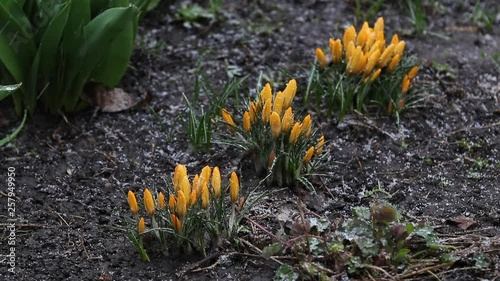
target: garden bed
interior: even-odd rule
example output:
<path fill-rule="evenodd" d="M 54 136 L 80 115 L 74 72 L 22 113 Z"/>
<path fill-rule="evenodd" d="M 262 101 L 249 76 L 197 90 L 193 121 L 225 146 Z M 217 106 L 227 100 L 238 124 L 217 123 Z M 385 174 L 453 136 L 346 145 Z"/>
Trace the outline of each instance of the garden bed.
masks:
<path fill-rule="evenodd" d="M 183 121 L 178 118 L 186 105 L 182 93 L 192 98 L 197 67 L 218 89 L 232 77 L 249 75 L 240 91 L 242 96 L 253 90 L 260 74 L 284 87 L 290 76 L 297 79 L 299 87 L 297 96 L 300 104 L 316 47 L 324 47 L 331 36 L 340 37 L 345 27 L 354 23 L 353 4 L 342 1 L 275 1 L 226 1 L 217 20 L 203 20 L 198 27 L 186 28 L 183 20 L 173 20 L 177 4 L 162 3 L 143 20 L 130 68 L 122 81 L 122 88 L 138 97 L 148 93 L 152 96 L 151 106 L 158 115 L 159 120 L 146 105 L 124 112 L 109 114 L 90 109 L 74 115 L 52 116 L 37 111 L 27 122 L 21 134 L 10 144 L 0 149 L 0 172 L 5 176 L 10 166 L 15 169 L 16 220 L 15 243 L 15 280 L 168 280 L 182 277 L 188 280 L 272 280 L 279 263 L 292 263 L 291 256 L 272 259 L 264 258 L 254 247 L 261 249 L 272 240 L 262 230 L 245 221 L 250 233 L 242 233 L 240 243 L 209 250 L 207 258 L 197 254 L 165 256 L 151 249 L 151 262 L 142 262 L 125 235 L 112 227 L 123 224 L 122 216 L 128 215 L 126 195 L 127 190 L 141 191 L 146 187 L 163 187 L 178 163 L 185 163 L 191 171 L 199 171 L 205 165 L 219 166 L 226 176 L 234 169 L 240 174 L 242 190 L 253 188 L 259 182 L 251 162 L 235 149 L 215 144 L 207 151 L 193 152 L 188 145 Z M 407 51 L 417 55 L 422 66 L 416 84 L 426 87 L 426 99 L 422 106 L 402 113 L 398 126 L 395 119 L 382 113 L 350 114 L 339 125 L 336 118 L 319 114 L 314 102 L 305 105 L 327 140 L 329 159 L 320 172 L 324 176 L 314 179 L 316 194 L 302 188 L 286 189 L 260 187 L 259 191 L 274 190 L 248 216 L 276 235 L 282 224 L 286 231 L 299 211 L 297 201 L 303 202 L 307 212 L 325 215 L 335 223 L 338 219 L 352 217 L 352 207 L 367 206 L 377 197 L 391 202 L 409 221 L 422 222 L 433 227 L 445 244 L 454 242 L 463 259 L 452 267 L 440 268 L 435 273 L 443 280 L 492 280 L 500 276 L 500 87 L 498 58 L 500 46 L 500 29 L 487 30 L 473 21 L 474 3 L 462 4 L 443 0 L 439 7 L 427 12 L 427 33 L 422 35 L 409 34 L 413 27 L 403 8 L 386 4 L 376 15 L 384 16 L 387 36 L 396 32 L 405 40 Z M 0 128 L 2 135 L 14 128 L 17 120 L 6 101 L 0 104 L 5 120 L 12 121 Z M 7 218 L 6 183 L 2 180 L 0 207 L 2 219 Z M 486 11 L 496 13 L 497 27 L 499 8 L 495 1 L 482 1 Z M 8 231 L 1 236 L 0 255 L 9 254 Z M 462 230 L 455 221 L 461 216 L 471 219 L 474 224 Z M 0 273 L 1 280 L 12 277 L 3 264 Z M 483 253 L 485 264 L 477 264 L 478 253 Z"/>

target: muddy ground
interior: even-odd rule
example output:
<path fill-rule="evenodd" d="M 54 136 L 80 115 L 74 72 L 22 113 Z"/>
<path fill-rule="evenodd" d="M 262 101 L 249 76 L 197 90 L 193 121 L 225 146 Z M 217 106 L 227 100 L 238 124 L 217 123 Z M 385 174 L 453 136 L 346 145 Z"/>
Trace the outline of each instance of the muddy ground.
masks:
<path fill-rule="evenodd" d="M 74 115 L 49 116 L 39 111 L 27 122 L 22 132 L 13 143 L 0 148 L 0 167 L 1 175 L 0 214 L 4 222 L 7 218 L 7 196 L 6 177 L 9 167 L 15 168 L 16 219 L 15 244 L 15 276 L 9 273 L 5 264 L 0 265 L 0 280 L 176 280 L 181 273 L 186 280 L 271 280 L 278 265 L 243 247 L 227 248 L 228 253 L 240 251 L 247 254 L 229 254 L 225 263 L 195 255 L 167 256 L 151 253 L 152 262 L 143 263 L 123 234 L 109 227 L 121 224 L 121 216 L 127 212 L 125 193 L 128 189 L 141 190 L 145 187 L 160 186 L 177 163 L 186 163 L 191 171 L 197 171 L 207 164 L 220 166 L 223 173 L 239 168 L 243 188 L 251 188 L 258 180 L 238 151 L 215 145 L 208 152 L 189 152 L 184 127 L 178 117 L 184 106 L 182 93 L 192 97 L 197 66 L 218 88 L 232 75 L 249 77 L 242 88 L 242 95 L 253 90 L 260 72 L 282 88 L 288 77 L 279 71 L 284 69 L 298 80 L 300 97 L 306 86 L 306 72 L 314 58 L 314 48 L 326 47 L 329 36 L 341 37 L 343 29 L 354 22 L 353 5 L 346 1 L 249 1 L 226 1 L 217 21 L 201 21 L 198 27 L 186 28 L 183 22 L 174 19 L 175 10 L 181 3 L 163 3 L 145 17 L 140 30 L 140 41 L 121 87 L 139 97 L 148 91 L 152 96 L 151 105 L 160 116 L 167 133 L 147 107 L 111 114 L 95 112 L 92 108 Z M 349 216 L 353 206 L 368 206 L 373 198 L 385 198 L 396 206 L 411 221 L 424 221 L 446 238 L 468 234 L 477 238 L 477 244 L 470 245 L 470 261 L 437 273 L 442 280 L 496 280 L 500 275 L 499 242 L 500 230 L 500 94 L 498 57 L 500 50 L 499 7 L 497 1 L 480 1 L 495 22 L 491 30 L 473 21 L 474 1 L 443 1 L 432 9 L 431 4 L 439 1 L 424 1 L 427 5 L 427 33 L 419 36 L 411 33 L 412 26 L 406 10 L 395 3 L 384 5 L 377 15 L 385 18 L 386 34 L 398 33 L 407 43 L 406 51 L 417 54 L 423 66 L 416 83 L 428 85 L 426 102 L 421 107 L 402 113 L 399 129 L 393 117 L 373 114 L 348 116 L 339 126 L 336 119 L 317 114 L 314 119 L 329 141 L 329 158 L 315 196 L 303 191 L 282 190 L 268 197 L 252 213 L 253 218 L 276 233 L 279 216 L 297 212 L 295 201 L 300 197 L 310 211 L 334 218 Z M 6 101 L 0 105 L 6 122 L 0 130 L 3 136 L 18 123 Z M 466 216 L 477 223 L 464 231 L 447 221 L 458 216 Z M 481 270 L 473 265 L 473 252 L 487 250 L 487 266 Z M 0 255 L 8 254 L 8 229 L 6 225 L 0 240 Z M 317 112 L 313 105 L 309 105 L 309 112 Z M 386 192 L 371 192 L 379 187 Z"/>

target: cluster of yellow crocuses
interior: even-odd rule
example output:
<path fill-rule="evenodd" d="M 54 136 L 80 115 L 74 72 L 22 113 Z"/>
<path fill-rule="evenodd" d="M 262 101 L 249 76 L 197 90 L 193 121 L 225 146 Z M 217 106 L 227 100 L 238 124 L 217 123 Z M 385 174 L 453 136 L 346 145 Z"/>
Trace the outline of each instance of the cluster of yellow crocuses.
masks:
<path fill-rule="evenodd" d="M 316 48 L 316 57 L 321 69 L 325 69 L 331 64 L 335 64 L 344 63 L 346 66 L 345 70 L 348 75 L 361 75 L 365 83 L 372 82 L 378 78 L 381 73 L 390 73 L 398 66 L 402 58 L 405 47 L 405 41 L 399 39 L 398 35 L 394 34 L 389 45 L 386 46 L 386 42 L 384 32 L 384 21 L 381 16 L 375 23 L 372 29 L 366 21 L 358 33 L 352 25 L 345 30 L 342 40 L 338 39 L 329 39 L 330 55 L 330 61 L 328 61 L 326 56 L 322 49 Z M 418 70 L 418 66 L 414 66 L 408 73 L 402 82 L 401 90 L 404 95 L 407 92 L 411 81 L 416 75 Z"/>
<path fill-rule="evenodd" d="M 173 178 L 173 193 L 169 195 L 168 204 L 167 208 L 165 195 L 161 191 L 157 193 L 156 200 L 156 204 L 151 192 L 147 187 L 144 191 L 143 196 L 144 210 L 150 217 L 154 216 L 156 211 L 166 211 L 170 214 L 171 226 L 179 233 L 182 231 L 183 223 L 188 215 L 190 209 L 197 204 L 203 209 L 208 209 L 211 196 L 218 198 L 221 196 L 221 176 L 219 168 L 216 165 L 213 169 L 209 166 L 205 166 L 200 173 L 195 175 L 191 182 L 189 179 L 187 169 L 185 165 L 180 164 L 175 167 Z M 238 202 L 240 184 L 236 173 L 232 171 L 229 183 L 229 191 L 230 199 L 234 206 Z M 131 212 L 135 216 L 139 216 L 139 208 L 136 197 L 133 191 L 128 190 L 128 201 Z M 141 234 L 145 231 L 146 226 L 144 217 L 140 217 L 138 224 L 138 233 Z"/>
<path fill-rule="evenodd" d="M 276 139 L 283 138 L 287 139 L 288 143 L 293 146 L 302 138 L 308 139 L 311 134 L 312 128 L 311 115 L 305 116 L 302 121 L 295 121 L 292 105 L 297 89 L 297 83 L 295 79 L 291 79 L 287 84 L 283 91 L 279 91 L 273 96 L 271 85 L 268 83 L 264 86 L 256 100 L 251 102 L 247 110 L 243 113 L 242 122 L 242 127 L 243 131 L 250 134 L 255 126 L 260 126 L 258 133 L 270 132 L 270 137 Z M 321 136 L 317 144 L 312 146 L 304 153 L 303 161 L 306 165 L 313 156 L 321 153 L 324 145 L 324 136 Z M 236 129 L 236 125 L 231 114 L 226 109 L 222 109 L 222 118 L 226 123 L 229 130 L 235 133 Z M 260 130 L 263 127 L 269 127 L 270 130 Z M 274 152 L 271 153 L 271 159 Z"/>

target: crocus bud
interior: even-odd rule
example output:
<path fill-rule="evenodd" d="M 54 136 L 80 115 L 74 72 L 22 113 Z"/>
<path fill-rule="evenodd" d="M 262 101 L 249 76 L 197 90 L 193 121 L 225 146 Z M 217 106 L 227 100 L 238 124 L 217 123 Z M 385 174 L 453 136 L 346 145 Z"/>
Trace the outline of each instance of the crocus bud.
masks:
<path fill-rule="evenodd" d="M 325 141 L 325 140 L 324 136 L 321 136 L 318 142 L 315 147 L 315 156 L 316 156 L 322 153 Z"/>
<path fill-rule="evenodd" d="M 271 114 L 270 119 L 270 124 L 272 136 L 277 139 L 280 135 L 281 131 L 281 122 L 279 114 L 273 111 Z"/>
<path fill-rule="evenodd" d="M 288 133 L 290 130 L 294 122 L 294 117 L 292 107 L 289 107 L 285 112 L 283 116 L 281 124 L 281 128 L 283 133 Z"/>
<path fill-rule="evenodd" d="M 172 226 L 178 233 L 180 233 L 182 229 L 182 223 L 175 214 L 171 214 L 171 218 Z"/>
<path fill-rule="evenodd" d="M 202 170 L 200 174 L 200 181 L 202 185 L 208 185 L 208 184 L 210 181 L 210 177 L 212 173 L 212 170 L 210 166 L 206 165 Z"/>
<path fill-rule="evenodd" d="M 293 145 L 297 142 L 301 132 L 301 127 L 300 122 L 296 122 L 293 127 L 290 133 L 289 142 Z"/>
<path fill-rule="evenodd" d="M 239 193 L 239 180 L 236 173 L 234 172 L 231 173 L 230 182 L 230 197 L 231 201 L 233 204 L 237 201 Z"/>
<path fill-rule="evenodd" d="M 381 68 L 379 68 L 371 75 L 370 80 L 370 82 L 372 82 L 377 79 L 381 72 Z"/>
<path fill-rule="evenodd" d="M 306 152 L 306 153 L 303 159 L 303 163 L 306 164 L 309 162 L 314 154 L 314 146 L 311 146 Z"/>
<path fill-rule="evenodd" d="M 391 44 L 393 44 L 397 45 L 399 42 L 399 38 L 397 34 L 394 34 L 391 41 Z"/>
<path fill-rule="evenodd" d="M 249 115 L 251 123 L 255 123 L 257 119 L 256 113 L 257 114 L 256 104 L 254 102 L 250 102 L 249 111 Z"/>
<path fill-rule="evenodd" d="M 410 80 L 408 76 L 409 75 L 405 75 L 402 82 L 401 90 L 402 94 L 406 94 L 406 93 L 408 90 L 410 86 Z"/>
<path fill-rule="evenodd" d="M 201 193 L 201 185 L 200 181 L 199 176 L 200 175 L 196 174 L 193 179 L 192 182 L 192 190 L 196 190 L 197 194 L 200 195 Z"/>
<path fill-rule="evenodd" d="M 391 44 L 385 49 L 379 58 L 377 65 L 380 68 L 382 68 L 386 66 L 392 58 L 395 47 L 395 45 Z"/>
<path fill-rule="evenodd" d="M 245 111 L 243 115 L 243 128 L 246 132 L 250 132 L 251 128 L 251 122 L 250 115 L 248 111 Z"/>
<path fill-rule="evenodd" d="M 212 180 L 211 182 L 214 194 L 215 197 L 218 198 L 220 197 L 221 191 L 221 177 L 219 168 L 216 165 L 213 169 L 212 174 Z"/>
<path fill-rule="evenodd" d="M 165 198 L 163 193 L 161 192 L 159 192 L 158 197 L 158 204 L 159 208 L 164 209 L 165 207 Z"/>
<path fill-rule="evenodd" d="M 297 88 L 297 83 L 295 79 L 293 79 L 289 81 L 283 92 L 284 96 L 283 107 L 281 108 L 285 110 L 288 109 L 291 105 L 293 100 L 296 94 Z"/>
<path fill-rule="evenodd" d="M 203 185 L 202 188 L 202 192 L 201 197 L 202 207 L 203 209 L 207 209 L 209 207 L 210 197 L 210 192 L 208 188 L 208 185 Z"/>
<path fill-rule="evenodd" d="M 363 47 L 366 43 L 371 32 L 368 22 L 365 21 L 357 36 L 356 41 L 358 42 L 356 42 L 358 46 L 362 46 Z"/>
<path fill-rule="evenodd" d="M 311 116 L 309 113 L 303 120 L 302 122 L 301 129 L 301 134 L 303 134 L 306 136 L 304 137 L 309 137 L 310 134 L 312 129 Z"/>
<path fill-rule="evenodd" d="M 175 191 L 177 191 L 178 190 L 180 186 L 180 181 L 184 178 L 182 177 L 187 176 L 187 169 L 185 165 L 179 164 L 178 164 L 174 170 L 173 183 Z"/>
<path fill-rule="evenodd" d="M 282 108 L 283 110 L 284 98 L 284 93 L 280 91 L 276 94 L 276 97 L 275 97 L 272 110 L 277 113 L 281 118 Z"/>
<path fill-rule="evenodd" d="M 395 46 L 394 51 L 394 55 L 398 55 L 402 56 L 404 51 L 405 45 L 405 41 L 399 41 L 397 45 Z"/>
<path fill-rule="evenodd" d="M 353 56 L 354 52 L 356 48 L 353 41 L 351 41 L 346 47 L 346 52 L 345 56 L 346 60 L 346 64 L 347 62 L 348 64 Z"/>
<path fill-rule="evenodd" d="M 173 212 L 175 211 L 176 201 L 177 201 L 174 195 L 172 194 L 170 194 L 168 203 L 170 211 Z"/>
<path fill-rule="evenodd" d="M 192 190 L 190 194 L 189 199 L 188 205 L 189 207 L 193 206 L 196 202 L 197 198 L 197 194 L 196 190 Z"/>
<path fill-rule="evenodd" d="M 345 30 L 343 38 L 343 45 L 346 46 L 351 42 L 355 42 L 354 41 L 356 37 L 356 31 L 354 27 L 354 26 L 351 25 L 350 27 Z"/>
<path fill-rule="evenodd" d="M 130 209 L 133 215 L 137 215 L 138 213 L 138 204 L 134 193 L 130 190 L 128 192 L 128 201 Z"/>
<path fill-rule="evenodd" d="M 264 106 L 262 112 L 262 120 L 264 123 L 265 124 L 269 123 L 269 121 L 271 113 L 272 102 L 271 98 L 269 98 L 265 101 Z"/>
<path fill-rule="evenodd" d="M 226 109 L 222 109 L 222 118 L 227 124 L 227 128 L 232 132 L 236 131 L 235 130 L 235 124 L 233 120 L 232 116 Z"/>
<path fill-rule="evenodd" d="M 319 64 L 320 69 L 325 69 L 327 65 L 326 57 L 323 51 L 319 48 L 317 48 L 315 54 L 316 52 L 316 57 Z"/>
<path fill-rule="evenodd" d="M 379 58 L 381 53 L 379 49 L 377 49 L 372 52 L 371 52 L 369 56 L 366 64 L 364 69 L 364 73 L 365 75 L 369 75 L 372 71 L 378 61 Z"/>
<path fill-rule="evenodd" d="M 329 41 L 329 45 L 331 50 L 332 61 L 336 64 L 341 62 L 342 56 L 342 44 L 340 39 L 335 39 L 337 40 L 330 39 Z"/>
<path fill-rule="evenodd" d="M 414 66 L 409 72 L 408 75 L 407 73 L 409 79 L 412 80 L 416 75 L 419 69 L 419 67 L 418 66 Z"/>
<path fill-rule="evenodd" d="M 260 97 L 261 103 L 263 103 L 267 101 L 268 99 L 272 99 L 272 89 L 270 83 L 266 83 L 265 87 L 261 90 Z"/>
<path fill-rule="evenodd" d="M 180 185 L 180 189 L 178 189 L 184 193 L 184 195 L 188 195 L 190 194 L 191 190 L 191 186 L 187 174 L 181 181 Z"/>
<path fill-rule="evenodd" d="M 152 194 L 148 188 L 147 187 L 144 191 L 144 206 L 147 213 L 151 216 L 153 216 L 155 212 L 155 205 Z"/>
<path fill-rule="evenodd" d="M 187 213 L 187 206 L 188 202 L 183 191 L 181 190 L 179 190 L 177 194 L 177 198 L 176 211 L 180 218 L 184 218 Z"/>
<path fill-rule="evenodd" d="M 388 66 L 387 70 L 390 71 L 391 71 L 399 64 L 401 57 L 399 54 L 396 54 L 391 60 L 391 61 Z"/>
<path fill-rule="evenodd" d="M 145 219 L 142 217 L 141 217 L 138 223 L 138 233 L 141 234 L 145 231 Z"/>
<path fill-rule="evenodd" d="M 362 58 L 364 55 L 361 47 L 359 45 L 354 51 L 348 62 L 347 67 L 347 72 L 350 74 L 357 73 L 358 67 Z"/>
<path fill-rule="evenodd" d="M 384 21 L 383 17 L 379 17 L 376 21 L 374 25 L 374 31 L 379 32 L 383 32 L 384 30 Z"/>

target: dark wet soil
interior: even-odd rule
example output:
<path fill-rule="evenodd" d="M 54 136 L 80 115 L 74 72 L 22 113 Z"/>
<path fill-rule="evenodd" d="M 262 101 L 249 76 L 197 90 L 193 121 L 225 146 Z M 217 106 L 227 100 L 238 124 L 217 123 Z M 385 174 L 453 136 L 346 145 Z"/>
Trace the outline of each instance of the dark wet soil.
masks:
<path fill-rule="evenodd" d="M 197 67 L 219 88 L 231 76 L 249 76 L 240 94 L 253 91 L 259 74 L 279 85 L 284 85 L 290 75 L 298 79 L 299 95 L 305 90 L 307 70 L 314 59 L 314 49 L 319 46 L 325 47 L 330 36 L 339 37 L 344 28 L 354 22 L 353 6 L 346 1 L 225 1 L 219 20 L 202 22 L 200 27 L 185 28 L 182 22 L 172 20 L 178 4 L 163 3 L 145 18 L 140 31 L 140 42 L 133 56 L 131 66 L 120 86 L 138 97 L 148 91 L 152 96 L 151 106 L 162 118 L 160 123 L 147 107 L 109 115 L 91 110 L 63 117 L 36 112 L 14 142 L 0 149 L 0 171 L 2 175 L 0 199 L 1 221 L 8 219 L 6 174 L 11 166 L 15 171 L 15 273 L 8 273 L 6 263 L 0 266 L 0 280 L 176 280 L 182 272 L 187 280 L 272 280 L 277 263 L 230 249 L 220 257 L 204 260 L 200 255 L 162 256 L 153 252 L 149 263 L 143 263 L 125 236 L 110 227 L 121 224 L 121 217 L 127 211 L 125 192 L 162 185 L 176 163 L 185 163 L 191 170 L 198 170 L 207 164 L 220 166 L 224 172 L 239 167 L 244 179 L 241 186 L 250 188 L 257 180 L 238 151 L 214 145 L 209 152 L 190 152 L 184 127 L 178 117 L 184 106 L 182 93 L 192 97 Z M 450 235 L 469 233 L 493 239 L 500 236 L 500 84 L 498 60 L 500 50 L 499 5 L 493 1 L 480 1 L 496 22 L 491 30 L 477 27 L 472 18 L 475 1 L 442 1 L 432 9 L 428 0 L 427 34 L 418 36 L 411 34 L 411 22 L 406 11 L 394 3 L 385 5 L 376 16 L 384 16 L 387 34 L 398 33 L 407 43 L 407 51 L 417 54 L 423 67 L 416 82 L 427 86 L 424 106 L 402 113 L 399 128 L 394 118 L 383 115 L 350 115 L 338 126 L 336 119 L 315 114 L 315 121 L 329 141 L 329 158 L 315 196 L 302 192 L 280 191 L 267 198 L 251 215 L 275 232 L 279 219 L 287 212 L 296 212 L 295 200 L 300 197 L 310 211 L 336 218 L 348 216 L 353 206 L 367 206 L 372 199 L 383 197 L 395 205 L 403 215 L 414 221 L 423 221 L 435 227 L 438 233 Z M 471 269 L 450 272 L 440 277 L 447 280 L 493 280 L 500 276 L 499 245 L 491 245 L 488 267 L 484 270 Z M 464 232 L 446 221 L 461 215 L 471 218 L 478 223 Z M 9 123 L 0 128 L 2 135 L 13 128 L 17 122 L 6 101 L 0 107 Z M 0 255 L 10 254 L 9 231 L 7 225 L 0 241 Z M 219 264 L 204 270 L 192 271 L 196 266 L 209 267 L 219 260 Z M 318 110 L 310 105 L 309 110 L 314 113 Z"/>

